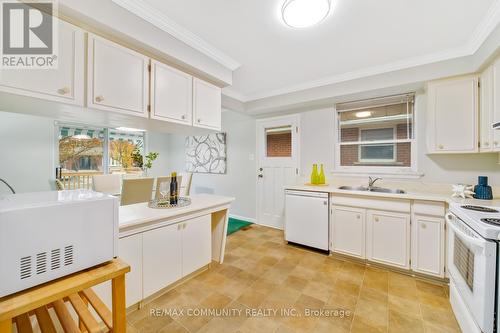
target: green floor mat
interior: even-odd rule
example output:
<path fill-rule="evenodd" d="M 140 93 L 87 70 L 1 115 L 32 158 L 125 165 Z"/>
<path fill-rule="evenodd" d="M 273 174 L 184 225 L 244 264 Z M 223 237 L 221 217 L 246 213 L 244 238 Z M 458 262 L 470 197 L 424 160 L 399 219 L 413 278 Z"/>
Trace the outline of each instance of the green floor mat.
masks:
<path fill-rule="evenodd" d="M 235 232 L 252 224 L 253 223 L 249 222 L 233 218 L 229 218 L 228 228 L 227 231 L 227 235 L 229 235 Z"/>

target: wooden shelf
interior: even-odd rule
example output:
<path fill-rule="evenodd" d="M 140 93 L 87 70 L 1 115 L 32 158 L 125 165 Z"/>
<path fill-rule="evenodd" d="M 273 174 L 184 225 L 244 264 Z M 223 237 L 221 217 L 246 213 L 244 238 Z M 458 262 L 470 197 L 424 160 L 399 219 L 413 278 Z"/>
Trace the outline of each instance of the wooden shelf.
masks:
<path fill-rule="evenodd" d="M 114 259 L 108 263 L 61 278 L 0 299 L 0 333 L 12 333 L 12 323 L 17 325 L 18 332 L 33 332 L 31 316 L 35 318 L 42 332 L 56 332 L 56 327 L 62 327 L 65 332 L 102 332 L 104 326 L 98 323 L 102 321 L 107 329 L 114 332 L 125 332 L 125 274 L 130 271 L 130 266 L 119 259 Z M 91 287 L 108 280 L 112 280 L 113 313 L 108 309 L 96 294 L 92 291 Z M 78 324 L 70 314 L 70 308 L 78 315 Z M 98 319 L 90 312 L 91 307 L 97 313 Z M 49 314 L 53 309 L 53 315 Z"/>

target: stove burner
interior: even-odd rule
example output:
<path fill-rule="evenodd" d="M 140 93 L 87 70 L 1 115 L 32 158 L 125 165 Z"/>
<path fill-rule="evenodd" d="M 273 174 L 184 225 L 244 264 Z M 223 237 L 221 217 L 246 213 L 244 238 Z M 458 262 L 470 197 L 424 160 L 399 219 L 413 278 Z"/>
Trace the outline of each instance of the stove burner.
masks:
<path fill-rule="evenodd" d="M 486 207 L 470 205 L 463 205 L 462 208 L 470 210 L 483 212 L 488 213 L 496 213 L 500 212 L 498 210 Z"/>
<path fill-rule="evenodd" d="M 500 224 L 500 218 L 485 218 L 481 219 L 481 221 L 488 224 L 493 225 L 499 226 Z"/>

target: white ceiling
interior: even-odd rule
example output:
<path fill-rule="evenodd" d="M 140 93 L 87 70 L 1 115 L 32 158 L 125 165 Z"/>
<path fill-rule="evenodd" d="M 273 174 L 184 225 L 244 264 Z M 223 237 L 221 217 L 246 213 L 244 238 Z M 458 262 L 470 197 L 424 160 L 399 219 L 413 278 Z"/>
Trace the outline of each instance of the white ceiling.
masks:
<path fill-rule="evenodd" d="M 332 0 L 335 7 L 325 21 L 316 26 L 300 30 L 290 28 L 282 23 L 279 13 L 283 0 L 140 0 L 148 7 L 154 8 L 167 21 L 173 21 L 201 40 L 203 46 L 242 65 L 234 71 L 233 86 L 224 90 L 228 95 L 247 101 L 335 82 L 467 55 L 480 45 L 472 45 L 484 38 L 484 31 L 491 22 L 492 12 L 498 10 L 500 0 Z"/>

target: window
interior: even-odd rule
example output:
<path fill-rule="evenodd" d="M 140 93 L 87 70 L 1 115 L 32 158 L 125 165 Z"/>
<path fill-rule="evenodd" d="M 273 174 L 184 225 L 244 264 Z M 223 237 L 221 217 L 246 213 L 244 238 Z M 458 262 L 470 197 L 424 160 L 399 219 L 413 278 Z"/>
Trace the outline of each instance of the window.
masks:
<path fill-rule="evenodd" d="M 266 141 L 266 157 L 292 157 L 292 126 L 283 126 L 285 127 L 267 128 L 265 129 Z"/>
<path fill-rule="evenodd" d="M 336 104 L 337 118 L 336 167 L 340 171 L 344 170 L 351 172 L 355 171 L 365 172 L 376 171 L 397 172 L 412 171 L 415 164 L 413 155 L 415 139 L 414 134 L 414 118 L 413 95 L 408 94 L 340 104 Z"/>
<path fill-rule="evenodd" d="M 67 187 L 74 188 L 87 188 L 91 186 L 91 179 L 93 175 L 109 173 L 128 174 L 142 174 L 142 166 L 145 149 L 145 132 L 128 132 L 105 128 L 97 128 L 81 125 L 64 125 L 56 124 L 58 134 L 57 145 L 58 151 L 56 165 L 62 168 L 61 175 Z"/>
<path fill-rule="evenodd" d="M 109 173 L 132 174 L 142 174 L 142 168 L 144 152 L 144 132 L 137 133 L 135 132 L 122 132 L 114 130 L 109 130 Z"/>

